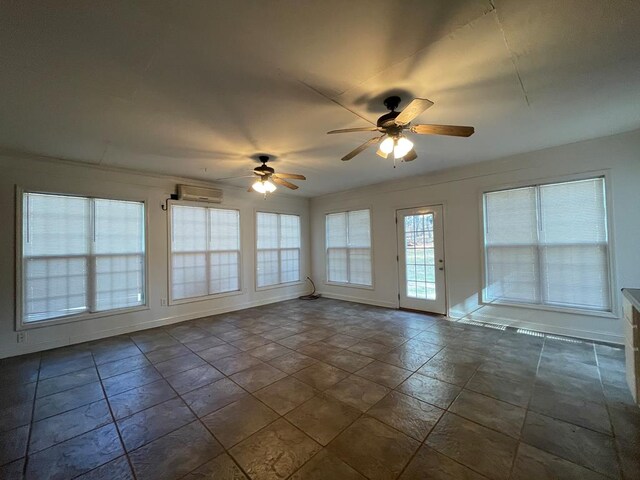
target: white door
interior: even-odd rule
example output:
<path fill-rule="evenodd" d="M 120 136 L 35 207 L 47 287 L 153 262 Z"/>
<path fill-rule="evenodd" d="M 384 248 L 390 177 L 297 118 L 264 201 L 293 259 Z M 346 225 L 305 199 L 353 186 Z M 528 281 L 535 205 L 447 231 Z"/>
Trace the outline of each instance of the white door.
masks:
<path fill-rule="evenodd" d="M 405 308 L 442 314 L 446 312 L 444 249 L 443 224 L 443 212 L 442 205 L 397 210 L 397 224 L 399 275 L 399 304 L 401 308 Z"/>

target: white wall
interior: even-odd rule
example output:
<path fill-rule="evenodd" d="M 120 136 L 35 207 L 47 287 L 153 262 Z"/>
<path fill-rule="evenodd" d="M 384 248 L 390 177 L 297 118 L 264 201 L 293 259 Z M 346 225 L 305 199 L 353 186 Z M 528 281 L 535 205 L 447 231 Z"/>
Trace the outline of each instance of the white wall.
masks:
<path fill-rule="evenodd" d="M 0 240 L 0 358 L 61 346 L 208 315 L 296 297 L 309 290 L 305 283 L 259 291 L 255 291 L 255 211 L 260 210 L 299 214 L 301 218 L 302 242 L 302 280 L 310 274 L 309 257 L 309 201 L 305 198 L 283 195 L 281 191 L 265 200 L 261 195 L 248 193 L 244 188 L 224 187 L 224 200 L 220 207 L 240 209 L 241 221 L 242 263 L 242 293 L 237 295 L 171 306 L 161 306 L 161 298 L 168 298 L 167 213 L 161 209 L 161 205 L 175 189 L 177 183 L 207 185 L 191 180 L 147 175 L 64 162 L 45 160 L 26 155 L 0 154 L 0 217 L 2 221 Z M 43 327 L 26 331 L 26 342 L 18 344 L 15 329 L 15 218 L 16 186 L 39 191 L 143 200 L 147 201 L 149 247 L 147 252 L 149 292 L 148 309 L 132 313 L 109 316 L 90 320 Z"/>
<path fill-rule="evenodd" d="M 496 322 L 554 333 L 613 342 L 622 343 L 622 324 L 619 318 L 621 299 L 619 289 L 625 287 L 640 287 L 640 130 L 619 135 L 557 147 L 399 181 L 395 181 L 315 198 L 311 202 L 312 268 L 314 281 L 325 296 L 390 307 L 398 307 L 398 277 L 395 218 L 396 209 L 437 204 L 444 204 L 446 278 L 449 317 Z M 607 174 L 613 227 L 615 305 L 618 319 L 496 305 L 484 306 L 480 304 L 479 293 L 481 289 L 481 220 L 480 199 L 483 190 L 528 182 L 547 181 L 582 173 L 603 171 Z M 330 285 L 325 283 L 324 216 L 328 211 L 370 208 L 372 213 L 374 289 L 367 289 Z M 423 153 L 416 161 L 429 162 L 429 151 Z M 354 160 L 366 164 L 367 159 L 365 155 Z"/>

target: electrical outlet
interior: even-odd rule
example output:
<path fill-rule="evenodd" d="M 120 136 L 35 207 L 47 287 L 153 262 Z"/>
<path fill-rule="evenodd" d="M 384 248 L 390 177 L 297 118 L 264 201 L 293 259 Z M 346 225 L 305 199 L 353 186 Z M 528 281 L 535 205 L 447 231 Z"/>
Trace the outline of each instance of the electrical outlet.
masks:
<path fill-rule="evenodd" d="M 167 306 L 167 299 L 165 298 L 161 298 L 161 306 Z"/>
<path fill-rule="evenodd" d="M 26 341 L 26 332 L 17 332 L 17 343 L 25 343 Z"/>

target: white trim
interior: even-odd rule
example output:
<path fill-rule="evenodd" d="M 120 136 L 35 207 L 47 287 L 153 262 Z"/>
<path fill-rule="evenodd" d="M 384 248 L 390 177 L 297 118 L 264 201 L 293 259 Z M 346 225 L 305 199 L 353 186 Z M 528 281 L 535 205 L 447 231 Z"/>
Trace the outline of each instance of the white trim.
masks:
<path fill-rule="evenodd" d="M 270 298 L 266 300 L 257 300 L 245 302 L 231 306 L 221 307 L 180 315 L 170 316 L 106 330 L 62 338 L 46 342 L 31 344 L 19 344 L 6 350 L 0 350 L 0 358 L 4 358 L 56 348 L 115 336 L 173 324 L 181 322 L 240 310 L 295 299 L 302 293 L 297 292 Z"/>
<path fill-rule="evenodd" d="M 447 280 L 446 236 L 445 203 L 431 203 L 431 204 L 415 207 L 395 209 L 395 213 L 396 259 L 396 268 L 398 291 L 398 308 L 407 308 L 411 309 L 411 307 L 401 307 L 403 286 L 401 284 L 401 272 L 405 269 L 401 265 L 400 259 L 406 260 L 406 252 L 404 248 L 404 237 L 402 240 L 402 249 L 400 242 L 400 232 L 402 231 L 404 236 L 404 226 L 399 223 L 399 217 L 404 218 L 409 211 L 413 214 L 426 212 L 435 214 L 439 206 L 441 213 L 440 218 L 442 241 L 440 247 L 442 251 L 442 285 L 444 289 L 444 303 L 442 311 L 430 311 L 422 306 L 416 310 L 442 315 L 447 315 L 449 307 L 449 292 Z M 405 302 L 409 301 L 417 303 L 437 303 L 437 300 L 414 299 L 404 298 Z M 436 274 L 435 284 L 437 289 L 438 283 L 436 270 Z M 434 246 L 438 243 L 434 235 Z M 434 219 L 434 233 L 436 226 L 436 222 Z M 434 248 L 434 255 L 437 249 Z M 438 268 L 437 261 L 435 267 Z M 407 212 L 405 215 L 401 212 Z"/>
<path fill-rule="evenodd" d="M 480 274 L 480 287 L 478 293 L 478 302 L 479 306 L 496 305 L 504 305 L 519 308 L 524 308 L 562 313 L 569 313 L 615 319 L 620 317 L 620 302 L 616 279 L 615 250 L 613 214 L 613 196 L 611 192 L 611 186 L 610 169 L 595 171 L 588 171 L 566 175 L 538 178 L 479 188 L 478 197 L 480 240 L 480 259 L 481 263 Z M 610 310 L 603 311 L 557 306 L 545 304 L 532 304 L 512 302 L 503 302 L 499 300 L 488 301 L 484 297 L 486 286 L 486 255 L 487 251 L 485 238 L 486 234 L 486 226 L 484 194 L 489 193 L 528 187 L 537 187 L 544 185 L 594 179 L 603 178 L 605 193 L 605 211 L 608 236 L 607 240 Z"/>
<path fill-rule="evenodd" d="M 624 336 L 610 333 L 587 330 L 574 329 L 570 328 L 546 324 L 517 320 L 510 318 L 472 312 L 459 318 L 458 320 L 463 318 L 475 321 L 480 321 L 495 324 L 499 324 L 517 328 L 521 328 L 544 333 L 560 335 L 588 340 L 592 340 L 618 344 L 624 344 Z"/>
<path fill-rule="evenodd" d="M 256 287 L 256 292 L 258 292 L 293 286 L 298 286 L 304 284 L 306 280 L 306 276 L 304 280 L 300 280 L 295 282 L 291 282 L 281 283 L 271 285 L 260 287 Z"/>
<path fill-rule="evenodd" d="M 486 301 L 481 304 L 482 307 L 496 306 L 499 307 L 523 308 L 528 309 L 570 314 L 598 317 L 609 319 L 619 319 L 612 311 L 608 311 L 585 309 L 558 306 L 549 304 L 521 303 L 504 301 L 498 300 Z"/>
<path fill-rule="evenodd" d="M 167 305 L 171 306 L 184 304 L 247 293 L 244 288 L 243 275 L 242 225 L 242 217 L 240 207 L 224 206 L 211 206 L 210 203 L 179 200 L 168 200 L 166 204 L 167 238 Z M 184 206 L 198 208 L 205 208 L 207 211 L 207 237 L 209 237 L 209 209 L 214 209 L 230 211 L 236 211 L 238 215 L 238 289 L 230 291 L 220 292 L 194 297 L 189 297 L 178 299 L 173 299 L 172 282 L 172 252 L 172 210 L 173 206 Z M 207 272 L 207 285 L 210 281 L 209 264 L 211 250 L 206 250 Z M 206 244 L 209 245 L 208 239 Z"/>
<path fill-rule="evenodd" d="M 15 296 L 14 326 L 16 332 L 49 326 L 89 320 L 145 310 L 150 309 L 149 298 L 149 214 L 148 201 L 146 197 L 106 196 L 96 196 L 74 193 L 66 189 L 56 192 L 43 191 L 39 189 L 30 189 L 16 184 L 15 189 L 15 270 L 14 274 Z M 24 225 L 23 212 L 23 198 L 25 193 L 30 193 L 65 196 L 94 199 L 122 201 L 142 203 L 143 207 L 144 243 L 144 250 L 143 254 L 144 262 L 143 270 L 144 274 L 143 287 L 144 303 L 136 306 L 92 312 L 85 312 L 77 314 L 30 322 L 25 322 L 23 316 L 23 273 L 22 269 L 23 263 L 23 229 Z M 89 283 L 93 285 L 95 279 L 91 279 Z M 92 221 L 96 220 L 91 215 Z M 93 291 L 87 293 L 93 295 Z"/>
<path fill-rule="evenodd" d="M 371 206 L 356 208 L 324 210 L 324 233 L 323 238 L 324 268 L 323 283 L 328 286 L 350 287 L 371 290 L 375 290 L 375 279 L 374 260 L 375 256 L 374 247 L 373 210 Z M 337 282 L 328 280 L 327 239 L 327 216 L 334 214 L 345 213 L 347 218 L 347 244 L 348 242 L 348 232 L 349 228 L 348 219 L 348 213 L 353 212 L 362 211 L 367 209 L 369 213 L 370 258 L 371 280 L 371 285 L 367 285 L 347 282 Z M 350 246 L 346 247 L 347 253 L 347 277 L 350 277 L 349 268 L 349 254 Z"/>
<path fill-rule="evenodd" d="M 149 170 L 121 167 L 60 158 L 17 150 L 0 148 L 0 160 L 18 158 L 34 162 L 38 162 L 55 167 L 68 167 L 85 170 L 91 174 L 91 170 L 99 170 L 107 174 L 132 176 L 147 180 L 152 179 L 161 182 L 168 182 L 174 184 L 186 184 L 208 188 L 222 188 L 244 193 L 246 189 L 242 187 L 216 179 L 206 179 L 194 177 L 177 176 L 172 174 L 164 174 Z M 308 201 L 311 197 L 291 194 L 283 189 L 276 197 L 284 197 L 290 200 L 303 198 Z M 137 182 L 131 181 L 120 181 L 112 179 L 107 179 L 108 182 L 115 182 L 138 186 L 149 187 L 150 183 L 146 181 Z"/>
<path fill-rule="evenodd" d="M 334 299 L 339 300 L 370 305 L 384 307 L 392 309 L 398 309 L 396 302 L 389 302 L 374 300 L 331 292 L 317 292 L 324 298 Z"/>
<path fill-rule="evenodd" d="M 324 284 L 330 286 L 334 286 L 351 288 L 355 288 L 365 290 L 375 290 L 374 286 L 368 285 L 360 284 L 329 281 L 325 281 Z"/>
<path fill-rule="evenodd" d="M 64 324 L 97 319 L 132 313 L 151 310 L 148 305 L 140 305 L 142 306 L 137 306 L 118 309 L 113 309 L 102 311 L 81 313 L 74 315 L 70 315 L 43 320 L 28 322 L 22 322 L 16 331 L 24 331 Z"/>
<path fill-rule="evenodd" d="M 303 258 L 305 251 L 303 247 L 302 222 L 302 216 L 299 212 L 289 213 L 289 209 L 269 210 L 268 209 L 254 208 L 254 236 L 253 240 L 254 254 L 254 291 L 259 292 L 276 288 L 299 285 L 305 283 L 306 279 L 302 279 L 302 268 Z M 258 286 L 258 237 L 258 213 L 273 214 L 277 215 L 278 245 L 277 249 L 268 249 L 278 251 L 278 283 L 262 286 Z M 291 282 L 280 282 L 282 274 L 281 269 L 281 250 L 290 250 L 293 248 L 281 248 L 280 243 L 280 219 L 281 215 L 294 216 L 298 217 L 299 232 L 299 239 L 298 280 Z"/>
<path fill-rule="evenodd" d="M 242 295 L 248 293 L 244 290 L 235 290 L 231 291 L 223 292 L 218 293 L 195 297 L 190 297 L 179 299 L 174 300 L 169 298 L 167 302 L 168 306 L 172 306 L 212 300 L 220 298 Z"/>

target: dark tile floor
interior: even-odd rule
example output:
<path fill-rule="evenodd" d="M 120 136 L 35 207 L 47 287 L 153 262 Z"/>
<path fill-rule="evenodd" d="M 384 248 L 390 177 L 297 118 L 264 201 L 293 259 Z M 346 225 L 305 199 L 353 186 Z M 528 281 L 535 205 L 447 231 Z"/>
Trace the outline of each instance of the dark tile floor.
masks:
<path fill-rule="evenodd" d="M 323 299 L 312 302 L 292 301 L 192 321 L 27 356 L 0 360 L 0 478 L 5 479 L 233 479 L 424 479 L 567 479 L 640 478 L 640 410 L 634 405 L 624 381 L 624 350 L 571 339 L 448 321 L 424 315 Z"/>

